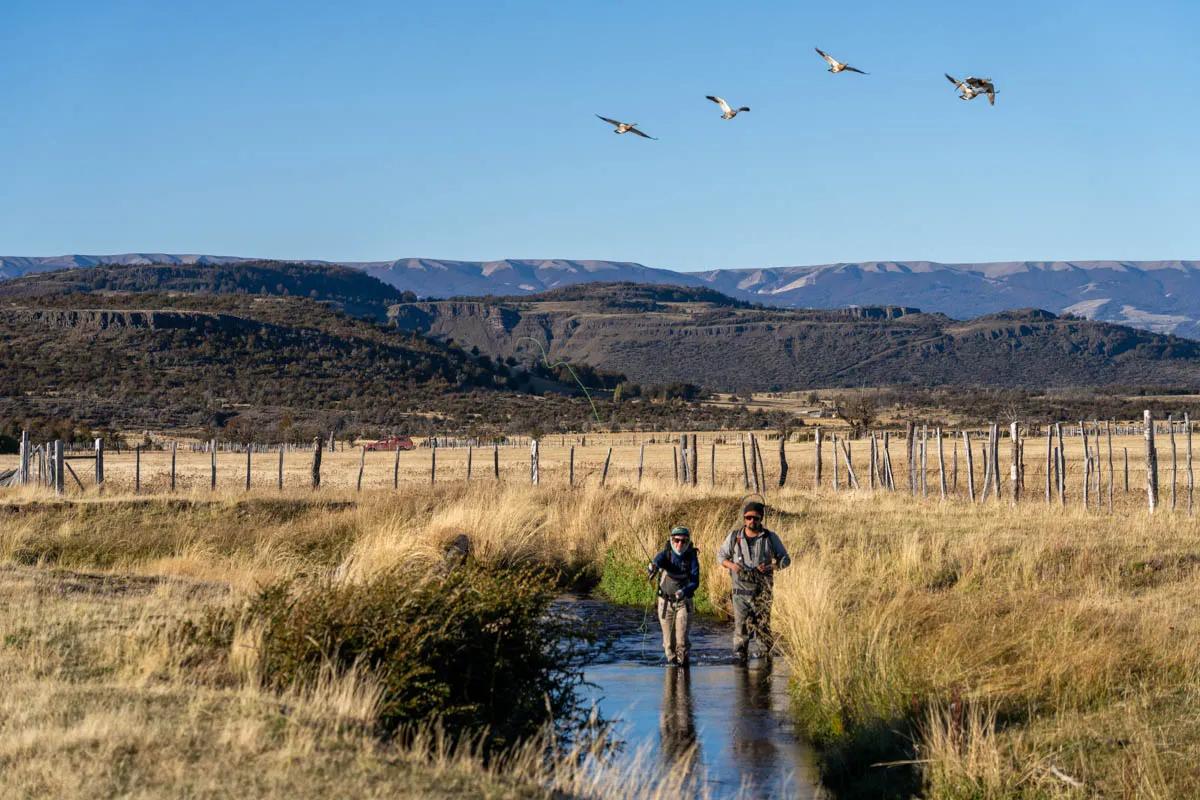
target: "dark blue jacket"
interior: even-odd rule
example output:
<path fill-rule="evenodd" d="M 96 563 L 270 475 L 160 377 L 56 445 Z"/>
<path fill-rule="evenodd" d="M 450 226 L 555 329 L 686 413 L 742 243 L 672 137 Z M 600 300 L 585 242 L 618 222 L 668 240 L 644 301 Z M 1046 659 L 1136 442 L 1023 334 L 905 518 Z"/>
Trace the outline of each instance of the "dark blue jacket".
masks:
<path fill-rule="evenodd" d="M 690 546 L 682 555 L 677 556 L 669 545 L 654 557 L 652 564 L 658 569 L 669 575 L 682 585 L 685 598 L 691 598 L 699 587 L 700 583 L 700 569 L 698 551 L 694 546 Z"/>

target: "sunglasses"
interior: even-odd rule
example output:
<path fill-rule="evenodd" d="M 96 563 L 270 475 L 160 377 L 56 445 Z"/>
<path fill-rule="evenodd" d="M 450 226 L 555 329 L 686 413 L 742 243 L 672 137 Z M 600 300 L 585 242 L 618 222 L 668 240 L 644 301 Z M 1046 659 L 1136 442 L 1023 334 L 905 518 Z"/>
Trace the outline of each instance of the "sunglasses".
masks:
<path fill-rule="evenodd" d="M 688 541 L 688 539 L 683 537 L 672 537 L 670 541 L 677 543 L 683 543 Z"/>
<path fill-rule="evenodd" d="M 744 515 L 744 519 L 748 521 L 761 521 L 762 517 L 755 515 Z"/>

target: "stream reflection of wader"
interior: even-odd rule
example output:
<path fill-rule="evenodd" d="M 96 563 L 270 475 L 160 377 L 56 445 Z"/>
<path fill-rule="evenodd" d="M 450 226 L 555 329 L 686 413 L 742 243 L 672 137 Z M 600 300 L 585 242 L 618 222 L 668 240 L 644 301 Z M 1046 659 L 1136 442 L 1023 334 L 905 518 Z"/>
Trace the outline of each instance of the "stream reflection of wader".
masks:
<path fill-rule="evenodd" d="M 691 764 L 697 764 L 701 762 L 691 685 L 691 678 L 689 669 L 671 666 L 664 671 L 662 701 L 660 711 L 660 753 L 665 767 L 674 768 L 682 760 L 692 757 Z"/>
<path fill-rule="evenodd" d="M 761 716 L 753 713 L 733 715 L 731 736 L 733 750 L 739 762 L 757 765 L 771 765 L 779 762 L 778 748 L 772 738 L 764 735 Z M 737 703 L 747 710 L 760 711 L 769 711 L 772 705 L 771 690 L 771 661 L 762 661 L 749 666 L 736 668 Z"/>

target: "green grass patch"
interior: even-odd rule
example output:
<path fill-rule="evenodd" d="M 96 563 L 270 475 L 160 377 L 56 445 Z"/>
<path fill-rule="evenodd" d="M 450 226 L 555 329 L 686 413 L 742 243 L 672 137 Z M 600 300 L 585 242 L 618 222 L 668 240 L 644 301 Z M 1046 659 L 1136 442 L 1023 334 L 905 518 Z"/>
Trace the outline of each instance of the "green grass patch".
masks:
<path fill-rule="evenodd" d="M 605 554 L 598 590 L 605 598 L 617 604 L 638 607 L 644 607 L 656 599 L 656 585 L 646 577 L 646 561 L 630 557 L 627 553 L 621 553 L 615 548 L 609 548 Z M 703 583 L 694 596 L 694 606 L 696 613 L 707 615 L 717 615 L 717 609 L 706 592 Z M 701 569 L 705 566 L 702 560 Z"/>

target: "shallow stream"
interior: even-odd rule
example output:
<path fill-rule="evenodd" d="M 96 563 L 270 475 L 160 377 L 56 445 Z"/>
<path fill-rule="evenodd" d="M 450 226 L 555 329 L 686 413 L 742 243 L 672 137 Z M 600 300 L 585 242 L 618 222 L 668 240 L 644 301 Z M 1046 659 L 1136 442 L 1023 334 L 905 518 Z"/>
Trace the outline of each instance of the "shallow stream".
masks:
<path fill-rule="evenodd" d="M 695 758 L 690 767 L 711 798 L 820 798 L 812 751 L 798 738 L 790 721 L 786 668 L 781 659 L 752 659 L 747 666 L 737 664 L 731 654 L 731 627 L 709 620 L 692 620 L 692 662 L 690 668 L 666 667 L 655 613 L 619 607 L 593 599 L 567 600 L 573 613 L 598 625 L 603 638 L 586 668 L 586 695 L 598 704 L 602 717 L 615 722 L 615 733 L 624 744 L 625 758 L 639 752 L 648 757 L 648 768 L 666 770 L 688 769 L 687 756 L 695 747 Z"/>

